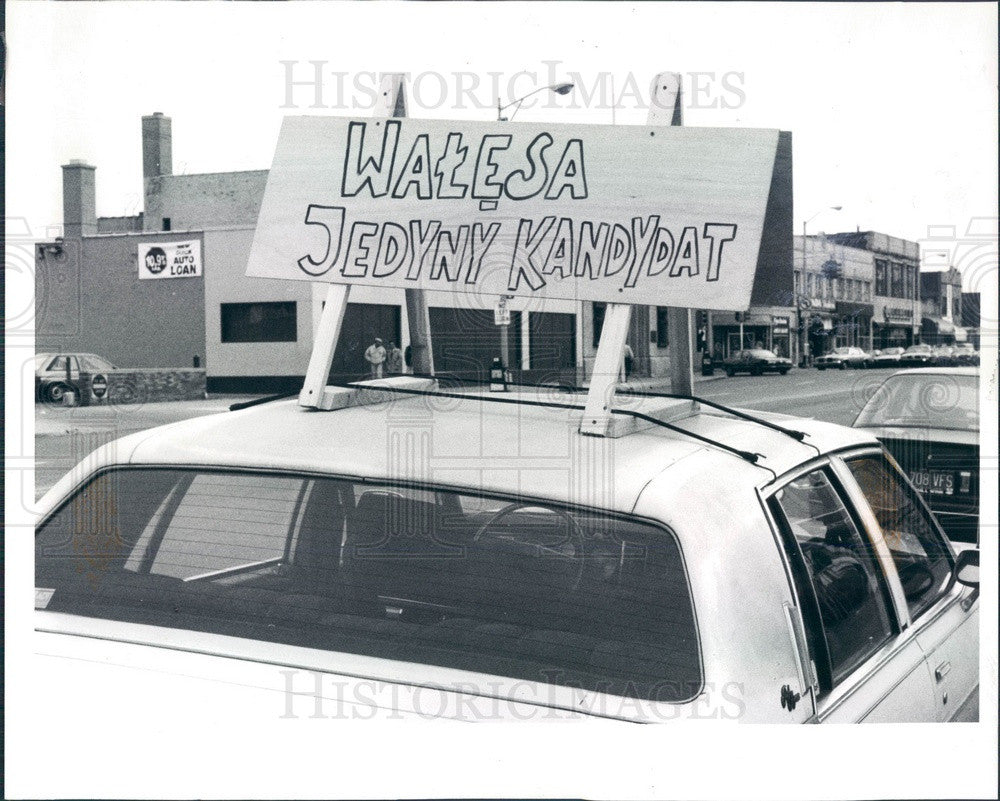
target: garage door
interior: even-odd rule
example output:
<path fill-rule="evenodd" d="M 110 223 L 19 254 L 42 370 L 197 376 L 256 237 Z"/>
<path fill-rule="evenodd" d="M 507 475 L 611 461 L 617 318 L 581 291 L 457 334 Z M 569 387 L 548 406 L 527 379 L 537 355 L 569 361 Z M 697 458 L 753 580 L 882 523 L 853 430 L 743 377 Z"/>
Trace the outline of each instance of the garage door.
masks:
<path fill-rule="evenodd" d="M 530 366 L 532 371 L 547 371 L 558 373 L 566 369 L 574 369 L 576 364 L 576 315 L 569 313 L 531 312 L 529 317 L 530 327 Z"/>
<path fill-rule="evenodd" d="M 331 380 L 342 381 L 367 376 L 370 368 L 364 358 L 364 352 L 377 336 L 381 338 L 386 349 L 392 341 L 399 347 L 401 340 L 400 309 L 399 305 L 348 303 L 330 373 Z"/>
<path fill-rule="evenodd" d="M 429 313 L 435 372 L 439 374 L 448 373 L 467 379 L 486 380 L 494 358 L 499 357 L 501 353 L 500 328 L 494 324 L 494 311 L 431 307 Z M 516 370 L 520 364 L 521 355 L 520 312 L 512 312 L 509 330 L 509 348 L 511 367 Z"/>

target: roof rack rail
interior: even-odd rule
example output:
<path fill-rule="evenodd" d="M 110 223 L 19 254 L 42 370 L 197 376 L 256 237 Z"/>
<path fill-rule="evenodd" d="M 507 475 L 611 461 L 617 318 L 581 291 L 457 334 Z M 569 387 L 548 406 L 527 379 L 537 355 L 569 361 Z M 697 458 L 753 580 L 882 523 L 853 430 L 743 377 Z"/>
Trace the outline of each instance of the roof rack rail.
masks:
<path fill-rule="evenodd" d="M 771 429 L 790 437 L 803 444 L 816 450 L 818 454 L 822 452 L 815 445 L 803 441 L 809 434 L 799 430 L 787 428 L 717 402 L 709 400 L 699 396 L 668 393 L 651 392 L 626 388 L 617 388 L 615 393 L 644 397 L 655 397 L 693 401 L 724 412 L 736 417 Z M 509 382 L 510 386 L 560 390 L 572 393 L 578 393 L 587 392 L 586 388 L 572 385 L 519 382 Z M 469 381 L 478 385 L 484 385 L 488 383 L 485 379 L 459 379 Z M 439 379 L 441 376 L 425 375 L 423 377 Z"/>
<path fill-rule="evenodd" d="M 246 401 L 234 403 L 229 406 L 229 411 L 237 411 L 248 408 L 297 396 L 299 392 L 286 392 Z"/>
<path fill-rule="evenodd" d="M 463 393 L 435 391 L 396 387 L 378 386 L 376 391 L 417 396 L 450 398 L 483 402 L 537 407 L 570 409 L 583 411 L 586 407 L 582 404 L 571 404 L 546 401 L 536 401 L 485 395 L 472 395 Z M 649 415 L 626 409 L 612 409 L 612 413 L 645 421 L 729 452 L 748 462 L 767 470 L 777 477 L 773 470 L 757 463 L 765 455 L 758 453 L 739 449 L 687 430 Z M 352 389 L 364 388 L 355 383 L 342 383 L 330 382 L 329 386 Z M 419 375 L 425 378 L 433 376 Z"/>
<path fill-rule="evenodd" d="M 645 397 L 657 397 L 679 399 L 689 399 L 727 413 L 741 419 L 746 420 L 779 432 L 815 449 L 820 452 L 818 448 L 810 443 L 803 442 L 808 434 L 800 430 L 787 428 L 717 402 L 705 399 L 699 396 L 652 392 L 625 388 L 621 390 L 623 394 Z"/>

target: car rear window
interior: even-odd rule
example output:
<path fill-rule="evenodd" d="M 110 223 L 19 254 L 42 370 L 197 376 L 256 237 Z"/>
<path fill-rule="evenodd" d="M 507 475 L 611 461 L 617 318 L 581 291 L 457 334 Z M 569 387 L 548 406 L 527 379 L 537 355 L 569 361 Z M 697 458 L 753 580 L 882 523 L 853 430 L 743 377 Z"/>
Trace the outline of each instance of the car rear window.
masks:
<path fill-rule="evenodd" d="M 456 492 L 293 475 L 165 469 L 120 469 L 97 476 L 40 527 L 36 537 L 36 586 L 49 590 L 46 610 L 228 635 L 467 670 L 663 702 L 687 701 L 701 691 L 702 673 L 690 590 L 676 538 L 664 528 L 605 512 Z"/>
<path fill-rule="evenodd" d="M 894 426 L 974 431 L 979 431 L 978 376 L 941 373 L 905 373 L 889 377 L 877 390 L 860 413 L 854 425 L 858 427 Z"/>

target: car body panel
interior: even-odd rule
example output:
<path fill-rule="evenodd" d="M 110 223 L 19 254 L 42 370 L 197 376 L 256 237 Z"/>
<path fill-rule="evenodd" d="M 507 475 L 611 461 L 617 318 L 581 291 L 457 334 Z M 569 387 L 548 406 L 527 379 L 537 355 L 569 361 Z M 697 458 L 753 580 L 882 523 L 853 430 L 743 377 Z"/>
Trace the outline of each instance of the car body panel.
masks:
<path fill-rule="evenodd" d="M 69 659 L 73 665 L 107 663 L 123 685 L 155 669 L 185 676 L 168 691 L 205 697 L 221 685 L 224 704 L 271 704 L 276 714 L 285 708 L 287 680 L 305 685 L 293 704 L 312 708 L 319 680 L 336 716 L 421 715 L 414 693 L 432 693 L 437 717 L 469 718 L 471 705 L 503 703 L 502 717 L 527 718 L 546 712 L 641 721 L 730 720 L 761 722 L 887 719 L 917 720 L 937 715 L 929 670 L 913 640 L 893 644 L 850 693 L 818 699 L 802 632 L 802 619 L 783 546 L 763 501 L 766 493 L 799 472 L 835 462 L 840 454 L 874 450 L 878 443 L 868 431 L 776 414 L 752 414 L 805 433 L 805 442 L 757 423 L 683 402 L 651 398 L 621 399 L 627 408 L 666 415 L 681 430 L 759 454 L 756 464 L 678 431 L 648 426 L 622 437 L 589 437 L 579 433 L 580 411 L 486 402 L 482 399 L 409 397 L 329 412 L 308 411 L 288 400 L 173 424 L 128 436 L 100 448 L 54 486 L 40 502 L 42 521 L 82 484 L 101 470 L 172 466 L 280 472 L 411 483 L 421 487 L 452 487 L 612 511 L 664 526 L 677 535 L 690 587 L 704 681 L 699 695 L 682 703 L 656 703 L 608 695 L 466 671 L 192 631 L 75 616 L 43 609 L 36 612 L 40 654 Z M 399 473 L 399 446 L 415 431 L 421 431 L 429 451 Z M 967 645 L 952 645 L 943 628 L 935 637 L 958 661 Z M 789 687 L 799 701 L 786 706 L 784 696 Z M 538 400 L 538 392 L 505 396 Z M 356 695 L 360 683 L 377 694 Z"/>

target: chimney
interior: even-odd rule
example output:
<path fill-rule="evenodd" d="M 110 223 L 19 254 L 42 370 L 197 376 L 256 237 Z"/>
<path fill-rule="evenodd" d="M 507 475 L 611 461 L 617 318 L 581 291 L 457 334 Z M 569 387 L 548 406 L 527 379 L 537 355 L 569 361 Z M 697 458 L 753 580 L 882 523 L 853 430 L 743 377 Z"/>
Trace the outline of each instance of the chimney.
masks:
<path fill-rule="evenodd" d="M 68 164 L 62 165 L 63 175 L 63 218 L 64 238 L 79 238 L 86 235 L 93 235 L 97 233 L 95 177 L 96 168 L 80 160 L 71 160 Z"/>
<path fill-rule="evenodd" d="M 172 174 L 172 147 L 171 118 L 165 116 L 160 112 L 156 112 L 152 115 L 142 117 L 143 178 L 147 179 L 158 176 Z"/>

